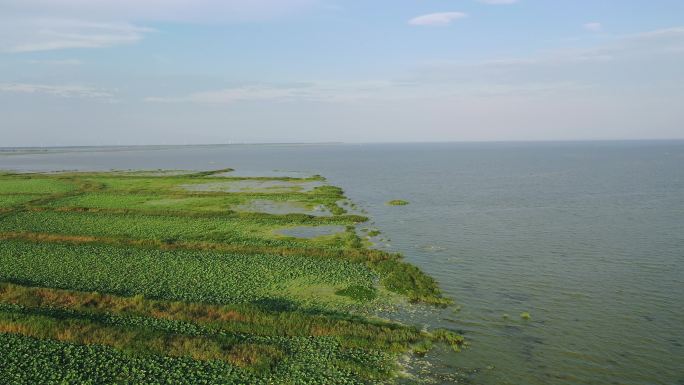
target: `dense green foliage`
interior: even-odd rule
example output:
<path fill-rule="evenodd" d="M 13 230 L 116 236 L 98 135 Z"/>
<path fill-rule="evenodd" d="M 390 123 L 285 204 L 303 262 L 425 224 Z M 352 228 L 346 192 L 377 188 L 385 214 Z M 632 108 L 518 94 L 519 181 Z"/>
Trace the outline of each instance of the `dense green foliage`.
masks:
<path fill-rule="evenodd" d="M 374 377 L 385 377 L 392 367 L 387 355 L 381 353 L 369 354 L 365 351 L 340 349 L 339 345 L 333 338 L 320 338 L 316 339 L 300 338 L 290 344 L 289 356 L 270 372 L 259 373 L 220 361 L 204 361 L 183 357 L 171 357 L 160 355 L 132 355 L 103 345 L 84 345 L 47 340 L 38 340 L 13 334 L 0 334 L 0 375 L 3 379 L 3 384 L 12 385 L 41 384 L 90 384 L 95 385 L 118 384 L 185 384 L 189 385 L 202 384 L 224 385 L 229 384 L 311 384 L 354 384 L 367 383 L 356 369 L 363 367 L 374 368 L 368 374 Z M 340 359 L 357 364 L 350 368 L 339 365 L 330 365 Z"/>
<path fill-rule="evenodd" d="M 324 185 L 324 177 L 232 177 L 229 169 L 195 172 L 142 172 L 19 174 L 0 174 L 0 357 L 0 378 L 7 384 L 177 384 L 349 384 L 390 381 L 397 370 L 396 357 L 409 351 L 424 354 L 434 342 L 444 342 L 457 350 L 463 342 L 460 336 L 444 329 L 429 333 L 412 327 L 367 318 L 377 305 L 397 300 L 395 292 L 410 300 L 436 304 L 449 303 L 440 294 L 435 281 L 415 267 L 402 261 L 401 256 L 366 248 L 354 227 L 366 217 L 346 214 L 344 207 L 352 207 L 340 188 Z M 324 206 L 331 215 L 283 214 L 244 211 L 252 202 L 288 202 L 307 209 Z M 280 234 L 289 227 L 343 225 L 337 234 L 298 239 Z"/>
<path fill-rule="evenodd" d="M 298 308 L 296 304 L 283 301 L 260 301 L 252 303 L 217 305 L 172 301 L 154 300 L 138 295 L 131 297 L 80 291 L 34 287 L 5 283 L 0 285 L 0 303 L 22 305 L 31 308 L 71 309 L 81 313 L 100 315 L 113 314 L 140 317 L 152 317 L 171 320 L 193 322 L 212 329 L 243 335 L 276 336 L 344 336 L 341 342 L 349 347 L 385 347 L 392 350 L 420 339 L 421 335 L 415 328 L 385 321 L 368 320 L 341 312 L 324 311 Z"/>
<path fill-rule="evenodd" d="M 32 178 L 29 176 L 6 176 L 0 180 L 0 194 L 44 194 L 63 193 L 74 190 L 76 186 L 67 180 L 57 180 L 50 178 Z"/>
<path fill-rule="evenodd" d="M 33 195 L 13 194 L 9 194 L 7 195 L 0 195 L 0 209 L 6 209 L 11 208 L 14 206 L 20 205 L 28 202 L 32 200 L 37 199 L 37 196 Z"/>
<path fill-rule="evenodd" d="M 0 223 L 4 231 L 13 232 L 25 232 L 124 238 L 131 239 L 148 239 L 168 242 L 189 241 L 204 241 L 263 246 L 301 247 L 315 243 L 321 246 L 334 245 L 342 246 L 346 238 L 343 232 L 338 238 L 322 239 L 313 242 L 280 236 L 274 231 L 288 226 L 339 223 L 354 223 L 355 217 L 349 219 L 345 217 L 323 218 L 300 215 L 277 216 L 273 215 L 245 215 L 212 217 L 156 215 L 129 213 L 120 214 L 103 212 L 95 215 L 89 212 L 67 211 L 27 211 L 3 218 Z"/>
<path fill-rule="evenodd" d="M 287 291 L 291 286 L 340 288 L 350 285 L 369 286 L 373 279 L 372 273 L 362 265 L 339 260 L 290 256 L 286 257 L 266 255 L 234 255 L 222 253 L 178 250 L 170 251 L 136 248 L 126 248 L 101 245 L 84 245 L 40 244 L 18 241 L 2 241 L 0 245 L 0 281 L 17 282 L 41 286 L 113 293 L 124 295 L 142 294 L 154 298 L 224 304 L 228 303 L 249 302 L 271 298 L 281 298 L 295 300 Z"/>
<path fill-rule="evenodd" d="M 341 198 L 335 194 L 322 194 L 317 191 L 309 193 L 284 193 L 280 194 L 262 193 L 235 193 L 218 195 L 207 193 L 178 193 L 152 194 L 148 192 L 130 193 L 120 192 L 92 193 L 85 195 L 69 196 L 48 203 L 47 207 L 57 207 L 65 209 L 74 208 L 104 209 L 150 211 L 161 211 L 187 213 L 192 212 L 205 212 L 224 213 L 231 210 L 239 211 L 240 206 L 248 205 L 255 201 L 292 202 L 310 210 L 319 205 L 326 207 L 331 212 L 336 215 L 345 214 L 344 210 L 335 203 Z"/>
<path fill-rule="evenodd" d="M 354 285 L 337 291 L 335 294 L 342 296 L 346 296 L 358 301 L 369 301 L 375 299 L 377 295 L 376 291 L 372 288 L 364 286 Z"/>

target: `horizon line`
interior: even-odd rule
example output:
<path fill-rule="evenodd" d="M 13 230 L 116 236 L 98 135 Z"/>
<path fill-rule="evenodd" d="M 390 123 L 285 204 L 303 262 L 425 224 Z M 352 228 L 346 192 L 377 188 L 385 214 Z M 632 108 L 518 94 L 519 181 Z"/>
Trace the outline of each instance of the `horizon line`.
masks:
<path fill-rule="evenodd" d="M 32 145 L 4 146 L 0 147 L 0 151 L 19 149 L 68 149 L 91 148 L 119 148 L 142 147 L 200 147 L 223 146 L 287 146 L 334 145 L 355 145 L 378 144 L 447 144 L 470 143 L 566 143 L 589 142 L 657 142 L 684 141 L 684 137 L 679 138 L 664 138 L 610 139 L 541 139 L 519 140 L 458 140 L 436 141 L 372 141 L 356 142 L 334 141 L 310 142 L 239 142 L 217 143 L 197 143 L 149 144 L 102 144 L 80 145 Z"/>

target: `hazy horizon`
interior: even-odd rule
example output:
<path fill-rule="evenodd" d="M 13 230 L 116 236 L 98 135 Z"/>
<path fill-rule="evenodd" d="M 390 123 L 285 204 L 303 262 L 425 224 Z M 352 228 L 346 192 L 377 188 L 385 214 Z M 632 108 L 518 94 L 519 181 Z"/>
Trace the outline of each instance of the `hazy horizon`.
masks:
<path fill-rule="evenodd" d="M 65 145 L 45 146 L 4 146 L 0 147 L 0 151 L 6 150 L 23 149 L 68 149 L 91 148 L 123 148 L 146 147 L 208 147 L 231 146 L 296 146 L 351 145 L 392 145 L 413 144 L 418 145 L 423 144 L 427 145 L 432 144 L 548 144 L 617 143 L 661 143 L 684 142 L 684 138 L 668 138 L 658 139 L 643 138 L 639 139 L 582 139 L 560 140 L 502 140 L 478 141 L 474 140 L 470 141 L 424 141 L 364 142 L 346 142 L 340 141 L 318 142 L 245 142 L 223 143 L 188 143 L 166 144 L 157 143 L 123 144 Z"/>
<path fill-rule="evenodd" d="M 651 140 L 684 139 L 684 3 L 676 0 L 578 1 L 561 3 L 538 0 L 383 1 L 339 0 L 141 0 L 0 0 L 0 147 L 19 147 L 224 144 L 229 143 L 366 143 Z"/>

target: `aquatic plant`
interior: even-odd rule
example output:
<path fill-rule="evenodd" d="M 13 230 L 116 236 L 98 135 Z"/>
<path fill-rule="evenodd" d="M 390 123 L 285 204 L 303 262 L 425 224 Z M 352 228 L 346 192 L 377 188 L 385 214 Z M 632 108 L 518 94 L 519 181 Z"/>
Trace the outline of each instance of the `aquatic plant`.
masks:
<path fill-rule="evenodd" d="M 230 169 L 188 173 L 137 171 L 39 174 L 0 174 L 0 356 L 0 378 L 11 378 L 14 383 L 251 383 L 343 384 L 385 382 L 395 374 L 397 356 L 412 351 L 423 355 L 435 343 L 445 343 L 456 350 L 464 344 L 461 336 L 449 330 L 421 331 L 414 327 L 362 317 L 377 304 L 395 299 L 388 291 L 407 297 L 410 301 L 446 306 L 451 300 L 442 297 L 435 281 L 397 254 L 366 248 L 355 227 L 368 218 L 349 214 L 337 202 L 348 202 L 338 187 L 323 185 L 304 191 L 296 188 L 286 191 L 189 191 L 182 186 L 239 182 L 272 182 L 296 185 L 326 180 L 322 177 L 290 178 L 239 177 L 222 175 Z M 256 200 L 295 202 L 306 207 L 325 206 L 333 216 L 239 212 L 232 209 Z M 330 226 L 345 226 L 344 233 L 307 239 L 295 239 L 277 235 L 280 229 L 298 226 Z M 369 236 L 379 235 L 379 230 L 368 230 Z"/>
<path fill-rule="evenodd" d="M 349 297 L 357 301 L 365 302 L 366 301 L 370 301 L 378 297 L 375 289 L 371 287 L 366 287 L 358 285 L 353 285 L 341 290 L 336 291 L 335 294 L 342 296 Z"/>
<path fill-rule="evenodd" d="M 252 302 L 268 298 L 283 298 L 293 301 L 299 300 L 296 296 L 288 295 L 287 285 L 339 288 L 355 285 L 364 286 L 373 281 L 373 273 L 362 265 L 341 260 L 290 256 L 286 258 L 272 255 L 246 255 L 204 251 L 187 251 L 183 250 L 165 251 L 153 249 L 91 245 L 44 244 L 11 240 L 0 242 L 0 281 L 25 283 L 40 286 L 129 295 L 141 294 L 150 298 L 220 304 Z"/>
<path fill-rule="evenodd" d="M 375 237 L 381 234 L 381 231 L 377 229 L 373 229 L 369 231 L 368 230 L 367 235 L 369 237 Z"/>
<path fill-rule="evenodd" d="M 387 202 L 387 205 L 394 206 L 401 206 L 408 205 L 409 203 L 409 202 L 405 200 L 395 199 L 396 200 L 391 200 Z"/>

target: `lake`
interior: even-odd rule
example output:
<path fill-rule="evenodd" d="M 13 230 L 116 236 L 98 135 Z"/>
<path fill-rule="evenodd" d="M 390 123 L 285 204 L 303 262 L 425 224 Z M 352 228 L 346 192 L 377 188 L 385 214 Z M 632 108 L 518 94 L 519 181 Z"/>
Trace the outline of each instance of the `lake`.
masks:
<path fill-rule="evenodd" d="M 0 155 L 0 169 L 26 170 L 193 169 L 235 168 L 242 176 L 292 172 L 324 175 L 367 212 L 385 237 L 391 239 L 379 246 L 403 253 L 407 259 L 438 279 L 445 293 L 456 300 L 458 307 L 410 316 L 413 321 L 461 330 L 472 345 L 461 353 L 436 352 L 426 357 L 427 370 L 437 383 L 508 384 L 684 384 L 684 142 L 635 141 L 627 142 L 390 144 L 340 145 L 244 145 L 93 149 L 84 148 L 51 150 L 43 153 Z M 409 206 L 391 207 L 384 203 L 394 198 L 410 201 Z M 530 320 L 521 319 L 523 311 L 530 313 Z"/>

